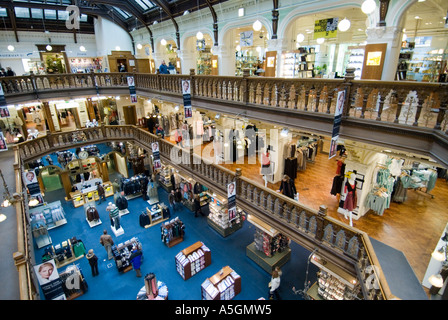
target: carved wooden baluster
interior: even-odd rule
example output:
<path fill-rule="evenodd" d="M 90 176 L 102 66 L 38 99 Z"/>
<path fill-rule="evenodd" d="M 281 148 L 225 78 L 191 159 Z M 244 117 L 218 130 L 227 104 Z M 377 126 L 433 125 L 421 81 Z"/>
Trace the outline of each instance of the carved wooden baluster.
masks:
<path fill-rule="evenodd" d="M 398 98 L 397 99 L 397 107 L 394 123 L 399 123 L 399 118 L 401 113 L 402 107 L 404 101 Z"/>
<path fill-rule="evenodd" d="M 301 88 L 297 82 L 294 85 L 294 105 L 293 107 L 294 109 L 298 109 L 298 105 L 301 92 Z"/>
<path fill-rule="evenodd" d="M 316 98 L 315 99 L 315 107 L 314 112 L 319 112 L 319 109 L 320 97 L 322 89 L 316 88 L 315 91 Z"/>
<path fill-rule="evenodd" d="M 379 121 L 381 121 L 381 118 L 384 106 L 386 96 L 382 93 L 384 92 L 380 92 L 378 93 L 380 98 L 379 99 L 379 107 L 376 120 Z"/>
<path fill-rule="evenodd" d="M 436 130 L 440 130 L 442 129 L 441 124 L 443 123 L 446 113 L 447 106 L 446 108 L 447 103 L 441 103 L 441 106 L 439 107 L 436 124 L 434 128 Z"/>
<path fill-rule="evenodd" d="M 310 92 L 314 89 L 313 88 L 309 89 L 306 89 L 305 87 L 305 96 L 304 107 L 304 111 L 308 111 L 308 105 Z"/>
<path fill-rule="evenodd" d="M 423 106 L 424 102 L 424 98 L 419 96 L 419 98 L 417 100 L 417 109 L 414 121 L 413 126 L 418 126 L 418 122 L 421 115 L 421 113 Z"/>
<path fill-rule="evenodd" d="M 360 119 L 364 119 L 365 117 L 365 113 L 367 105 L 368 99 L 368 95 L 367 93 L 363 94 L 361 92 L 361 94 L 363 98 L 362 102 L 363 102 L 362 108 L 361 111 Z"/>

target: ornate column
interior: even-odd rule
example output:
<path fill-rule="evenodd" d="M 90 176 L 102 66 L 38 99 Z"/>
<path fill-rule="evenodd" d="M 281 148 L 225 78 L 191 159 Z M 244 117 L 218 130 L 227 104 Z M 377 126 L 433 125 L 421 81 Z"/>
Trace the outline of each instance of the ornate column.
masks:
<path fill-rule="evenodd" d="M 281 66 L 283 65 L 282 56 L 282 52 L 288 50 L 287 44 L 287 40 L 278 38 L 276 39 L 271 39 L 267 41 L 267 51 L 275 51 L 277 52 L 276 63 L 276 77 L 280 77 L 282 76 L 281 71 Z"/>
<path fill-rule="evenodd" d="M 46 102 L 42 102 L 42 107 L 46 121 L 47 121 L 48 126 L 47 130 L 48 130 L 52 133 L 56 132 L 55 128 L 51 114 L 49 103 L 45 101 Z"/>

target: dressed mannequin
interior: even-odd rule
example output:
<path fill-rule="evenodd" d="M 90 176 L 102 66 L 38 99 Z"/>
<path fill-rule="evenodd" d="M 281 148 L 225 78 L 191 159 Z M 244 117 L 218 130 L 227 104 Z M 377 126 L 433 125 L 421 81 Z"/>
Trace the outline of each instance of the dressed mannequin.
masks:
<path fill-rule="evenodd" d="M 151 178 L 147 186 L 147 194 L 149 198 L 149 201 L 151 205 L 155 203 L 159 202 L 158 191 L 156 186 L 155 185 L 153 180 Z"/>
<path fill-rule="evenodd" d="M 356 182 L 356 175 L 353 171 L 349 176 L 347 181 L 345 184 L 344 191 L 346 194 L 343 207 L 346 211 L 344 214 L 345 218 L 348 219 L 347 215 L 347 211 L 349 213 L 350 225 L 351 226 L 353 226 L 352 217 L 352 212 L 357 206 Z"/>
<path fill-rule="evenodd" d="M 267 175 L 273 174 L 272 173 L 272 172 L 270 160 L 270 155 L 269 148 L 268 146 L 265 153 L 262 153 L 261 160 L 262 165 L 261 169 L 261 173 L 265 182 L 265 187 L 267 187 Z"/>

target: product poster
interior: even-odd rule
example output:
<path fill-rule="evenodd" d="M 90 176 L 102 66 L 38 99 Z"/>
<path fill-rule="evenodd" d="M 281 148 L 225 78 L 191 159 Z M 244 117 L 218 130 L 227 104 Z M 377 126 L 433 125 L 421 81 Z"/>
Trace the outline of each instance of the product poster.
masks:
<path fill-rule="evenodd" d="M 41 193 L 40 187 L 38 182 L 36 172 L 32 169 L 28 170 L 23 173 L 23 180 L 29 192 L 29 194 L 33 196 Z"/>
<path fill-rule="evenodd" d="M 380 66 L 382 53 L 383 52 L 380 51 L 376 52 L 368 52 L 367 56 L 366 65 L 369 66 Z"/>
<path fill-rule="evenodd" d="M 10 117 L 10 113 L 7 107 L 0 107 L 0 116 L 1 118 Z"/>
<path fill-rule="evenodd" d="M 65 296 L 62 285 L 62 281 L 59 276 L 58 272 L 53 259 L 40 264 L 33 267 L 36 274 L 38 281 L 44 295 L 47 300 L 65 300 Z"/>
<path fill-rule="evenodd" d="M 6 102 L 6 98 L 5 100 L 3 88 L 0 84 L 0 106 L 2 106 L 2 107 L 7 105 Z"/>
<path fill-rule="evenodd" d="M 128 76 L 127 79 L 128 86 L 130 91 L 130 98 L 132 103 L 136 103 L 137 102 L 137 98 L 135 85 L 135 81 L 133 76 Z"/>
<path fill-rule="evenodd" d="M 335 111 L 333 127 L 331 144 L 330 146 L 329 159 L 330 159 L 336 155 L 337 139 L 338 141 L 340 127 L 342 119 L 342 115 L 345 102 L 346 90 L 342 90 L 338 92 L 336 107 Z"/>
<path fill-rule="evenodd" d="M 236 214 L 236 182 L 232 182 L 227 185 L 228 209 L 229 219 L 231 220 L 235 218 Z"/>
<path fill-rule="evenodd" d="M 339 137 L 340 136 L 334 136 L 336 137 L 332 137 L 330 146 L 329 159 L 333 158 L 337 153 L 337 141 Z"/>
<path fill-rule="evenodd" d="M 314 33 L 314 39 L 323 38 L 333 38 L 337 36 L 337 27 L 339 18 L 331 18 L 327 19 L 315 20 Z"/>
<path fill-rule="evenodd" d="M 3 132 L 0 131 L 0 151 L 7 151 L 8 149 L 6 141 L 4 137 Z"/>
<path fill-rule="evenodd" d="M 192 116 L 191 97 L 191 93 L 190 80 L 182 80 L 181 87 L 182 85 L 182 90 L 184 106 L 184 117 L 187 118 L 191 118 Z"/>

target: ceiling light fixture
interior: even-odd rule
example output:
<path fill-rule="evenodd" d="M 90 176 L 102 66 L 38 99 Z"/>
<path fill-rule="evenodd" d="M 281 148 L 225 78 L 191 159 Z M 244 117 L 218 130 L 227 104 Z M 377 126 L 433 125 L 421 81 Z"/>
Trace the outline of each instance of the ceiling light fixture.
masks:
<path fill-rule="evenodd" d="M 14 51 L 15 49 L 13 45 L 8 45 L 7 49 L 10 51 Z"/>
<path fill-rule="evenodd" d="M 80 51 L 85 52 L 86 50 L 85 46 L 82 45 L 79 47 Z"/>
<path fill-rule="evenodd" d="M 200 31 L 198 31 L 196 35 L 197 40 L 202 40 L 204 37 L 203 33 Z"/>
<path fill-rule="evenodd" d="M 238 11 L 238 16 L 240 17 L 244 16 L 245 11 L 244 8 L 239 8 Z"/>
<path fill-rule="evenodd" d="M 323 44 L 325 42 L 325 38 L 319 38 L 315 40 L 317 41 L 316 42 L 319 44 Z"/>
<path fill-rule="evenodd" d="M 253 24 L 253 26 L 252 26 L 255 32 L 256 31 L 260 31 L 262 27 L 262 23 L 257 19 Z"/>
<path fill-rule="evenodd" d="M 48 51 L 52 51 L 53 48 L 52 47 L 49 43 L 46 47 L 47 52 Z"/>
<path fill-rule="evenodd" d="M 137 45 L 137 49 L 139 49 L 139 50 L 143 48 L 142 44 L 138 43 Z"/>
<path fill-rule="evenodd" d="M 161 39 L 161 44 L 165 46 L 167 43 L 168 42 L 164 39 Z"/>
<path fill-rule="evenodd" d="M 338 30 L 342 31 L 340 32 L 345 32 L 349 29 L 351 25 L 350 21 L 346 18 L 345 18 L 339 22 L 338 25 Z"/>
<path fill-rule="evenodd" d="M 368 14 L 372 13 L 376 8 L 376 4 L 375 0 L 367 0 L 362 3 L 361 9 L 363 13 Z"/>
<path fill-rule="evenodd" d="M 120 51 L 121 50 L 120 46 L 116 46 L 115 49 L 116 51 Z"/>
<path fill-rule="evenodd" d="M 296 39 L 298 43 L 300 43 L 304 41 L 305 37 L 302 33 L 300 33 L 297 35 L 297 39 Z"/>

